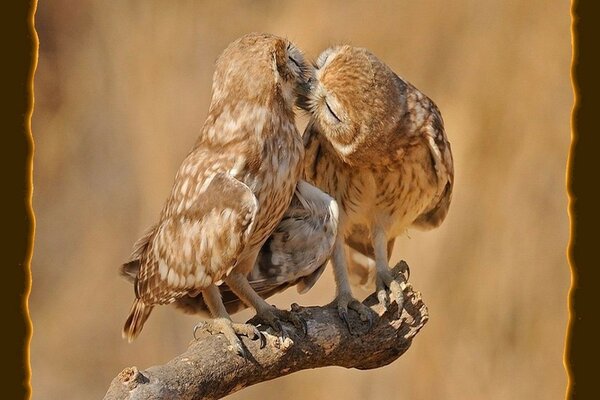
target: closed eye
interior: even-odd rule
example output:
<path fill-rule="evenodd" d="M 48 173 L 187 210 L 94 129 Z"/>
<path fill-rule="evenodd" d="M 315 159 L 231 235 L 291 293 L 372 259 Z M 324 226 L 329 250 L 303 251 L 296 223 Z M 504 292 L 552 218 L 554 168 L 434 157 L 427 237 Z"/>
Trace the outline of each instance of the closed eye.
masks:
<path fill-rule="evenodd" d="M 293 48 L 291 43 L 288 43 L 286 50 L 287 51 L 289 60 L 293 62 L 300 70 L 301 68 L 301 66 L 299 62 L 293 58 L 291 54 L 290 53 L 292 52 Z"/>
<path fill-rule="evenodd" d="M 332 109 L 328 102 L 326 101 L 325 103 L 328 110 L 334 117 L 338 122 L 341 122 L 341 120 Z"/>
<path fill-rule="evenodd" d="M 291 60 L 296 66 L 297 67 L 300 69 L 301 69 L 300 63 L 296 61 L 293 57 L 289 56 L 289 58 L 288 56 L 289 60 Z"/>

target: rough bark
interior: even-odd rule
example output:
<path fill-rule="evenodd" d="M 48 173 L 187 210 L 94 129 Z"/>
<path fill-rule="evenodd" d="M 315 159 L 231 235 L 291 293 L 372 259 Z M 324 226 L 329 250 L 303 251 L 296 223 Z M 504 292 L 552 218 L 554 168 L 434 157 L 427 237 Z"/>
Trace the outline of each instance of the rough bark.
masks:
<path fill-rule="evenodd" d="M 352 336 L 332 305 L 321 307 L 299 307 L 297 313 L 307 321 L 308 331 L 305 337 L 291 326 L 284 326 L 288 337 L 282 340 L 265 331 L 267 342 L 265 348 L 259 349 L 259 342 L 242 338 L 248 354 L 247 359 L 237 355 L 230 349 L 223 335 L 207 335 L 198 340 L 194 340 L 186 351 L 164 365 L 154 366 L 142 371 L 135 367 L 126 368 L 114 378 L 104 400 L 125 399 L 147 400 L 152 399 L 217 399 L 252 385 L 306 369 L 333 366 L 362 369 L 372 369 L 387 365 L 397 359 L 409 348 L 414 337 L 428 320 L 428 311 L 419 294 L 407 283 L 404 293 L 405 298 L 403 311 L 399 315 L 396 303 L 391 304 L 386 312 L 378 303 L 374 293 L 363 302 L 373 310 L 373 325 L 371 329 Z M 349 322 L 358 329 L 366 327 L 355 312 L 349 311 Z M 406 264 L 402 261 L 392 271 L 405 282 Z"/>

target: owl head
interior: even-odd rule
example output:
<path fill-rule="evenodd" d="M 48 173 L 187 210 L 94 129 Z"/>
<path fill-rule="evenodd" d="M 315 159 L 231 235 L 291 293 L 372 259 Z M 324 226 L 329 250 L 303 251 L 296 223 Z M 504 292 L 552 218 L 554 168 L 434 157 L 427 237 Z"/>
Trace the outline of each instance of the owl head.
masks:
<path fill-rule="evenodd" d="M 325 136 L 340 156 L 350 163 L 354 160 L 368 160 L 371 155 L 382 154 L 390 144 L 388 141 L 393 139 L 393 134 L 404 115 L 406 84 L 391 69 L 366 49 L 343 45 L 327 49 L 320 55 L 315 63 L 315 76 L 304 108 L 311 113 L 311 126 Z"/>
<path fill-rule="evenodd" d="M 229 104 L 237 102 L 248 102 L 265 105 L 279 102 L 286 107 L 291 109 L 299 95 L 306 94 L 312 77 L 313 69 L 311 65 L 305 61 L 303 54 L 296 46 L 286 39 L 264 33 L 250 33 L 236 40 L 227 47 L 217 60 L 213 82 L 213 96 L 212 103 L 226 102 Z"/>

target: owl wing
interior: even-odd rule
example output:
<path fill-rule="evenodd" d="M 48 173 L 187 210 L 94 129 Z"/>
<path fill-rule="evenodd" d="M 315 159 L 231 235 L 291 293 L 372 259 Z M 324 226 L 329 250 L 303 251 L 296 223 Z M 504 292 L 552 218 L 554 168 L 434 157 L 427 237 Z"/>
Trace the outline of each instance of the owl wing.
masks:
<path fill-rule="evenodd" d="M 322 272 L 322 268 L 331 255 L 337 232 L 338 212 L 337 204 L 334 199 L 317 188 L 304 181 L 298 181 L 296 192 L 289 207 L 280 223 L 263 247 L 254 272 L 270 281 L 291 282 L 296 285 L 299 293 L 304 293 L 312 287 Z"/>
<path fill-rule="evenodd" d="M 207 185 L 205 190 L 195 198 L 186 202 L 187 207 L 183 211 L 168 214 L 148 237 L 147 246 L 140 259 L 140 266 L 135 285 L 136 296 L 148 304 L 165 304 L 190 293 L 197 294 L 201 290 L 220 280 L 231 271 L 245 247 L 249 234 L 252 229 L 258 205 L 255 196 L 246 185 L 227 174 L 217 173 Z M 121 270 L 125 272 L 133 267 L 128 263 Z"/>
<path fill-rule="evenodd" d="M 335 200 L 315 187 L 301 180 L 297 186 L 293 199 L 282 220 L 260 250 L 255 266 L 247 278 L 254 291 L 265 299 L 290 287 L 296 286 L 299 293 L 304 293 L 312 287 L 321 275 L 331 254 L 337 231 L 338 212 Z M 246 307 L 225 283 L 219 286 L 224 304 L 229 312 L 234 313 Z M 190 313 L 198 313 L 207 309 L 201 296 L 187 296 L 175 302 L 176 306 Z"/>
<path fill-rule="evenodd" d="M 419 216 L 414 222 L 413 226 L 424 230 L 436 228 L 443 222 L 448 212 L 451 200 L 453 188 L 454 172 L 452 152 L 450 143 L 447 138 L 444 127 L 443 120 L 438 108 L 432 101 L 429 108 L 430 114 L 430 122 L 424 130 L 424 135 L 430 151 L 431 160 L 437 177 L 438 185 L 438 194 L 432 203 L 430 208 Z"/>

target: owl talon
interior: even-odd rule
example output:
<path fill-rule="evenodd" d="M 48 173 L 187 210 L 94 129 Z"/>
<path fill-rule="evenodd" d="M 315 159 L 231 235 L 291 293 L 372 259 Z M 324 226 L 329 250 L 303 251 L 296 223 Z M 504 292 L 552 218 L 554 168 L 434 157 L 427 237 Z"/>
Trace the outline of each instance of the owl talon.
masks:
<path fill-rule="evenodd" d="M 404 296 L 401 284 L 398 280 L 393 280 L 389 287 L 389 293 L 390 301 L 396 301 L 398 308 L 397 310 L 398 316 L 399 318 L 401 314 L 403 309 L 404 300 Z"/>
<path fill-rule="evenodd" d="M 404 297 L 402 285 L 404 282 L 404 274 L 400 275 L 394 278 L 390 272 L 386 270 L 386 273 L 378 274 L 377 281 L 377 297 L 381 306 L 387 311 L 388 307 L 392 302 L 396 302 L 398 306 L 398 316 L 400 316 L 403 309 Z"/>
<path fill-rule="evenodd" d="M 380 304 L 386 311 L 389 304 L 389 297 L 386 289 L 382 283 L 381 285 L 378 279 L 377 286 L 377 296 L 379 304 Z"/>
<path fill-rule="evenodd" d="M 260 349 L 264 348 L 266 344 L 266 339 L 262 333 L 255 326 L 248 324 L 233 323 L 231 320 L 223 318 L 219 318 L 209 321 L 202 321 L 195 325 L 193 332 L 194 339 L 198 341 L 197 332 L 199 330 L 205 330 L 212 335 L 217 334 L 223 334 L 230 344 L 235 353 L 247 359 L 248 357 L 248 353 L 239 337 L 240 336 L 245 336 L 252 340 L 260 339 Z"/>
<path fill-rule="evenodd" d="M 350 333 L 353 334 L 352 328 L 350 324 L 348 319 L 348 315 L 347 308 L 338 308 L 338 313 L 340 318 L 346 325 Z"/>
<path fill-rule="evenodd" d="M 357 300 L 350 301 L 349 307 L 358 313 L 360 318 L 362 322 L 367 322 L 367 326 L 366 330 L 368 333 L 372 327 L 373 323 L 373 319 L 372 314 L 370 308 L 366 306 Z"/>
<path fill-rule="evenodd" d="M 307 330 L 306 322 L 300 317 L 293 312 L 282 310 L 272 307 L 272 308 L 258 313 L 246 323 L 257 325 L 264 325 L 272 328 L 275 333 L 283 340 L 287 337 L 287 335 L 281 321 L 284 321 L 292 324 L 297 329 L 303 332 L 306 336 Z"/>
<path fill-rule="evenodd" d="M 301 323 L 303 335 L 303 337 L 307 335 L 308 333 L 308 327 L 307 323 L 305 319 L 301 317 L 298 317 Z"/>
<path fill-rule="evenodd" d="M 301 311 L 302 307 L 296 303 L 292 303 L 290 307 L 292 315 L 297 319 L 297 323 L 294 323 L 297 329 L 301 330 L 305 337 L 308 333 L 308 326 L 306 320 L 302 317 L 298 315 L 297 314 Z"/>
<path fill-rule="evenodd" d="M 204 329 L 205 325 L 206 324 L 202 321 L 200 322 L 194 326 L 193 331 L 193 336 L 195 340 L 199 340 L 199 338 L 197 336 L 197 331 L 200 329 Z"/>
<path fill-rule="evenodd" d="M 353 335 L 359 335 L 368 332 L 372 328 L 373 320 L 370 308 L 355 299 L 350 295 L 340 295 L 335 301 L 337 304 L 338 313 L 340 317 L 345 323 L 349 331 Z M 365 331 L 358 331 L 353 328 L 348 317 L 348 309 L 352 309 L 358 313 L 361 321 L 368 323 Z"/>

